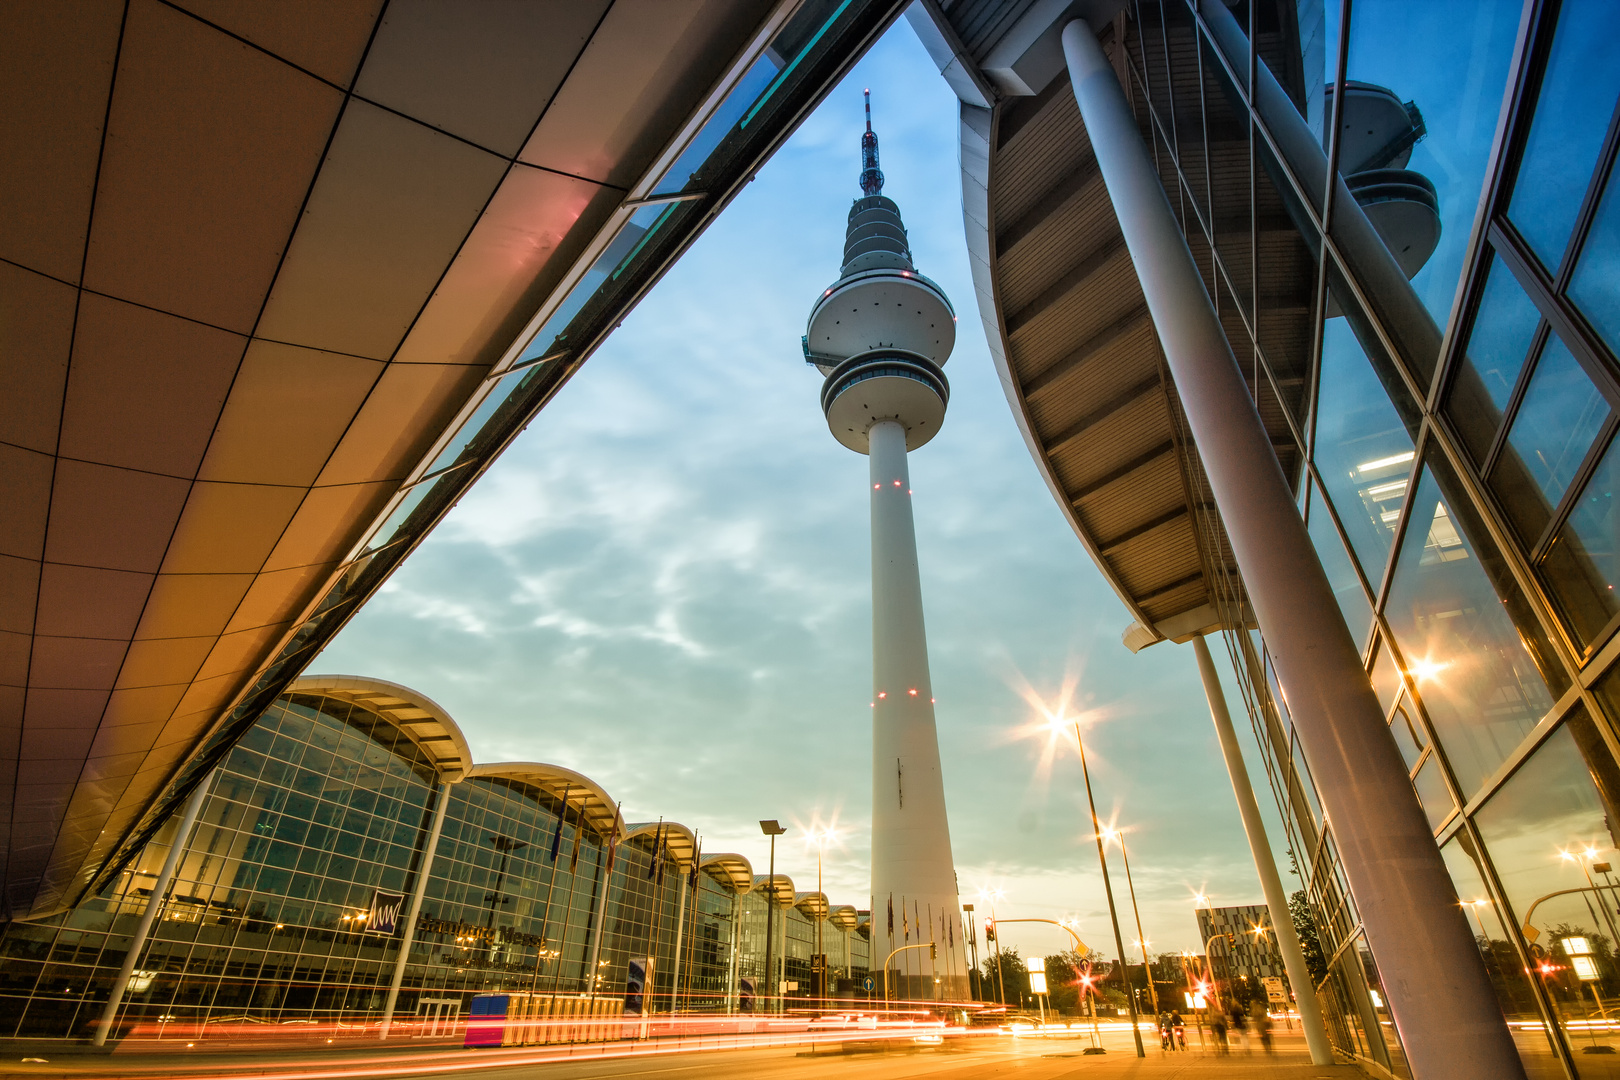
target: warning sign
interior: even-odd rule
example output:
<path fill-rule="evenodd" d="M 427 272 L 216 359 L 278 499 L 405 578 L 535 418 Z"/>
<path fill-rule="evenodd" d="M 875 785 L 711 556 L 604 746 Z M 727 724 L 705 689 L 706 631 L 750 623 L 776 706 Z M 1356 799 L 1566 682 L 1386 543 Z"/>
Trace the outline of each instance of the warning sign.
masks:
<path fill-rule="evenodd" d="M 1268 1002 L 1277 1003 L 1285 1003 L 1289 1000 L 1281 977 L 1270 976 L 1261 978 L 1265 989 Z"/>

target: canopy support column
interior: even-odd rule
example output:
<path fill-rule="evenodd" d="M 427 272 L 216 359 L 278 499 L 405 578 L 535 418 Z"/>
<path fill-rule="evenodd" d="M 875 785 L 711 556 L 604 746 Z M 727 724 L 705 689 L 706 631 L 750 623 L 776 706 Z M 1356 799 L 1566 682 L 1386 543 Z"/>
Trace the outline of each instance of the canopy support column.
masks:
<path fill-rule="evenodd" d="M 1063 27 L 1062 42 L 1073 91 L 1242 576 L 1333 830 L 1336 845 L 1414 1075 L 1424 1080 L 1525 1075 L 1438 848 L 1297 509 L 1289 487 L 1116 75 L 1088 25 L 1077 19 Z"/>

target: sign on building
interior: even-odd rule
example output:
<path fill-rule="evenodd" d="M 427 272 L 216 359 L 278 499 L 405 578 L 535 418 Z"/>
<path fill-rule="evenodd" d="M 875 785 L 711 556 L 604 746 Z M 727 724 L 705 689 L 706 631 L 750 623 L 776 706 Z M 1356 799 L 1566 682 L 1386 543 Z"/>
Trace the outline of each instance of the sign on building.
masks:
<path fill-rule="evenodd" d="M 366 922 L 366 932 L 391 936 L 397 932 L 400 911 L 405 898 L 402 894 L 391 893 L 375 890 Z"/>
<path fill-rule="evenodd" d="M 1282 977 L 1266 976 L 1261 980 L 1265 990 L 1268 1002 L 1277 1003 L 1285 1003 L 1289 1000 L 1287 992 L 1284 987 Z"/>

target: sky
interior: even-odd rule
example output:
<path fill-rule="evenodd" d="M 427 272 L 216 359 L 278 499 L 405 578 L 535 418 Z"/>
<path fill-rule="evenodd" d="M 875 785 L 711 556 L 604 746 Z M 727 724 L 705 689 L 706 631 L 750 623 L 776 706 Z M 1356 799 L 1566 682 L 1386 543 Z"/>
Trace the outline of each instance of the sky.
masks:
<path fill-rule="evenodd" d="M 1088 710 L 1087 744 L 1099 814 L 1125 828 L 1144 932 L 1153 952 L 1199 947 L 1191 896 L 1203 891 L 1218 905 L 1262 902 L 1190 648 L 1163 643 L 1132 656 L 1120 642 L 1131 617 L 1095 568 L 1035 469 L 993 369 L 969 277 L 958 171 L 957 102 L 902 19 L 815 112 L 309 669 L 399 681 L 439 702 L 467 733 L 476 761 L 539 760 L 578 769 L 623 802 L 627 821 L 675 819 L 702 835 L 705 852 L 740 851 L 763 874 L 769 852 L 757 820 L 783 821 L 775 862 L 802 889 L 816 888 L 817 855 L 802 842 L 808 826 L 836 824 L 840 836 L 821 861 L 831 902 L 867 907 L 871 773 L 870 560 L 866 460 L 833 440 L 817 403 L 821 377 L 803 362 L 799 342 L 811 305 L 838 274 L 846 216 L 858 189 L 862 89 L 870 86 L 887 187 L 904 214 L 917 267 L 953 297 L 960 317 L 949 412 L 940 435 L 910 457 L 916 527 L 952 843 L 963 901 L 996 888 L 1001 919 L 1076 917 L 1087 945 L 1115 954 L 1077 760 L 1024 731 L 1070 687 L 1075 708 Z M 1057 928 L 1008 926 L 1003 940 L 1028 954 L 1068 947 Z M 1231 682 L 1228 688 L 1277 850 L 1283 837 Z M 1128 950 L 1136 951 L 1125 880 L 1113 849 L 1110 862 Z"/>

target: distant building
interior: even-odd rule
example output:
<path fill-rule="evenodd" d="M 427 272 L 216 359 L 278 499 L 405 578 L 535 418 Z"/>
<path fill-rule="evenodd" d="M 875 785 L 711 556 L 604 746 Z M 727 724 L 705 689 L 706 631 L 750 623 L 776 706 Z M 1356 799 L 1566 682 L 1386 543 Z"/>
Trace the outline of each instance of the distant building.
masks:
<path fill-rule="evenodd" d="M 1283 960 L 1277 948 L 1268 907 L 1261 904 L 1199 909 L 1196 913 L 1200 935 L 1216 977 L 1254 980 L 1271 976 L 1286 977 Z M 1225 942 L 1212 941 L 1219 937 Z"/>

